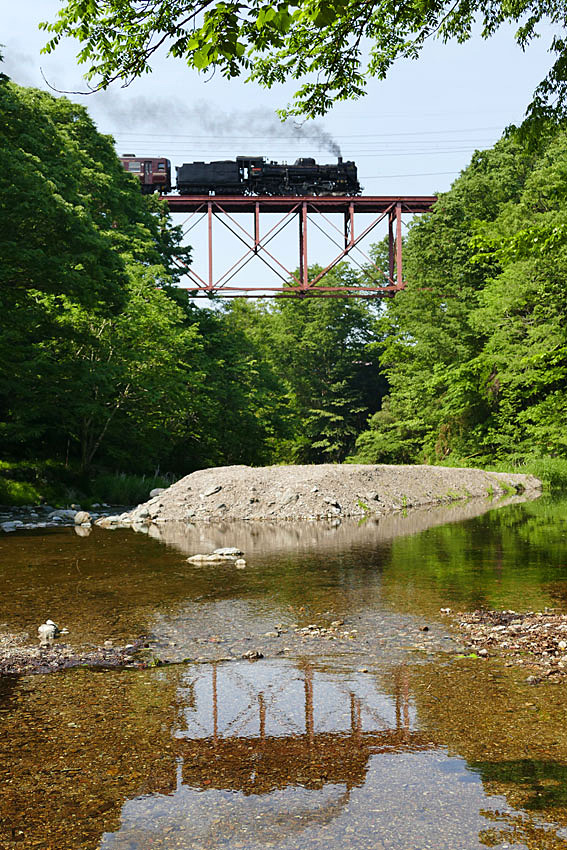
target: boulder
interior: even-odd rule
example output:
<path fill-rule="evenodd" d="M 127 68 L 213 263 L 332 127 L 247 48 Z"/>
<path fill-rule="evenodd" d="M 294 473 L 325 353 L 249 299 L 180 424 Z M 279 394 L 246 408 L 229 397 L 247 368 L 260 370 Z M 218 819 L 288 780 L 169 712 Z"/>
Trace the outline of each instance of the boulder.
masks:
<path fill-rule="evenodd" d="M 80 525 L 85 524 L 91 522 L 92 518 L 90 513 L 86 511 L 78 511 L 74 517 L 74 521 L 75 525 Z"/>
<path fill-rule="evenodd" d="M 151 490 L 149 494 L 150 499 L 160 495 L 161 493 L 165 491 L 166 488 L 159 488 L 159 487 Z"/>

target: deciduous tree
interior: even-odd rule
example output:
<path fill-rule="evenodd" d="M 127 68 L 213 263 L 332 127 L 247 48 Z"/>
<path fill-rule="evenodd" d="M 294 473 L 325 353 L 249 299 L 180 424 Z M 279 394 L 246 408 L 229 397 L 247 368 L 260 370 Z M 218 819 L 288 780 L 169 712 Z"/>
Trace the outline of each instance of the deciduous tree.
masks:
<path fill-rule="evenodd" d="M 268 87 L 291 78 L 302 83 L 288 112 L 305 116 L 324 115 L 335 101 L 361 97 L 368 77 L 384 78 L 397 58 L 417 58 L 428 39 L 468 41 L 478 23 L 482 37 L 487 39 L 506 23 L 516 25 L 516 42 L 524 49 L 538 34 L 538 26 L 548 23 L 556 30 L 549 49 L 555 58 L 547 76 L 537 88 L 529 108 L 530 116 L 539 118 L 553 114 L 564 114 L 567 107 L 567 51 L 565 29 L 567 14 L 566 0 L 425 0 L 283 0 L 270 4 L 255 0 L 87 0 L 65 0 L 56 21 L 44 24 L 52 36 L 45 49 L 51 52 L 63 37 L 72 36 L 82 43 L 79 60 L 87 65 L 87 78 L 102 88 L 117 78 L 126 83 L 148 71 L 153 55 L 162 48 L 201 72 L 217 68 L 228 78 L 244 73 Z"/>

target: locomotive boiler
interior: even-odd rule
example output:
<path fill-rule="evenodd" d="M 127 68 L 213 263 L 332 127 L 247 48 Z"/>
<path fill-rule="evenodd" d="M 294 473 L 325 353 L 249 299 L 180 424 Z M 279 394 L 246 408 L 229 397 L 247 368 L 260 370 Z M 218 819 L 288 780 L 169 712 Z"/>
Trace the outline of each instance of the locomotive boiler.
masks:
<path fill-rule="evenodd" d="M 274 196 L 331 195 L 360 195 L 361 187 L 358 181 L 356 164 L 352 161 L 344 161 L 340 156 L 336 164 L 318 164 L 314 158 L 301 158 L 290 164 L 269 161 L 263 157 L 251 157 L 239 156 L 234 160 L 226 160 L 206 163 L 202 162 L 185 163 L 176 168 L 177 175 L 176 186 L 181 195 L 245 195 Z"/>

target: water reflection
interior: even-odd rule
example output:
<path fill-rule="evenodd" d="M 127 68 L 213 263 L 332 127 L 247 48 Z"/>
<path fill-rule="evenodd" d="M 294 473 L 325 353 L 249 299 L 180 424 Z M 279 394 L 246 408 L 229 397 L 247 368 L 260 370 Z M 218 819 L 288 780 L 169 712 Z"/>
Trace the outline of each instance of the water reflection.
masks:
<path fill-rule="evenodd" d="M 330 784 L 342 784 L 348 789 L 364 783 L 369 757 L 375 753 L 426 749 L 433 746 L 432 742 L 410 728 L 410 703 L 407 671 L 402 668 L 398 673 L 393 697 L 383 694 L 368 675 L 340 676 L 315 671 L 308 662 L 299 668 L 281 663 L 227 665 L 197 670 L 186 681 L 191 698 L 183 710 L 183 726 L 177 731 L 178 753 L 181 758 L 183 783 L 199 789 L 215 788 L 252 794 L 262 794 L 294 785 L 315 789 Z"/>
<path fill-rule="evenodd" d="M 239 521 L 198 524 L 173 522 L 148 527 L 139 526 L 137 530 L 146 532 L 150 537 L 186 555 L 212 551 L 223 546 L 237 546 L 249 556 L 292 556 L 298 553 L 328 556 L 341 551 L 342 555 L 381 547 L 400 537 L 415 535 L 428 529 L 473 519 L 496 509 L 522 504 L 533 499 L 533 495 L 511 495 L 492 503 L 486 499 L 472 499 L 468 501 L 422 507 L 378 517 L 372 516 L 362 520 L 347 519 L 290 522 L 249 522 Z"/>
<path fill-rule="evenodd" d="M 480 662 L 454 661 L 445 665 L 381 667 L 371 674 L 338 671 L 318 664 L 275 660 L 109 673 L 76 670 L 61 675 L 8 681 L 0 697 L 0 847 L 51 850 L 117 850 L 245 848 L 291 848 L 381 850 L 473 850 L 502 844 L 532 850 L 564 849 L 567 824 L 565 789 L 567 764 L 566 697 L 559 686 L 530 688 L 515 671 Z"/>
<path fill-rule="evenodd" d="M 305 664 L 297 666 L 283 662 L 196 667 L 185 672 L 178 693 L 179 722 L 175 733 L 177 763 L 175 792 L 130 800 L 123 808 L 120 830 L 103 835 L 100 850 L 141 850 L 147 846 L 166 848 L 187 847 L 203 850 L 226 846 L 254 850 L 265 847 L 343 848 L 347 841 L 352 848 L 468 848 L 482 847 L 478 834 L 486 825 L 486 813 L 495 814 L 504 801 L 487 799 L 480 779 L 461 758 L 449 757 L 430 735 L 417 728 L 416 707 L 411 695 L 408 670 L 403 666 L 387 673 L 388 691 L 374 677 L 361 674 L 340 675 Z"/>

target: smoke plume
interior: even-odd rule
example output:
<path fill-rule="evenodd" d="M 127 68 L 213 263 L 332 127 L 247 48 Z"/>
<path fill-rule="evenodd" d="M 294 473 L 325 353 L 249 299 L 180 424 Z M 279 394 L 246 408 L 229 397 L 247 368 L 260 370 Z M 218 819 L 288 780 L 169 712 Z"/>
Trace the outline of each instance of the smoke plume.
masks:
<path fill-rule="evenodd" d="M 106 116 L 118 126 L 150 129 L 165 133 L 165 128 L 197 129 L 206 134 L 229 137 L 238 135 L 311 142 L 320 150 L 327 151 L 337 157 L 341 155 L 340 147 L 331 134 L 315 121 L 300 123 L 290 119 L 281 121 L 275 113 L 266 108 L 256 108 L 252 110 L 221 112 L 203 101 L 189 107 L 172 99 L 155 100 L 140 96 L 125 99 L 108 92 L 97 96 L 97 102 L 102 108 Z"/>

